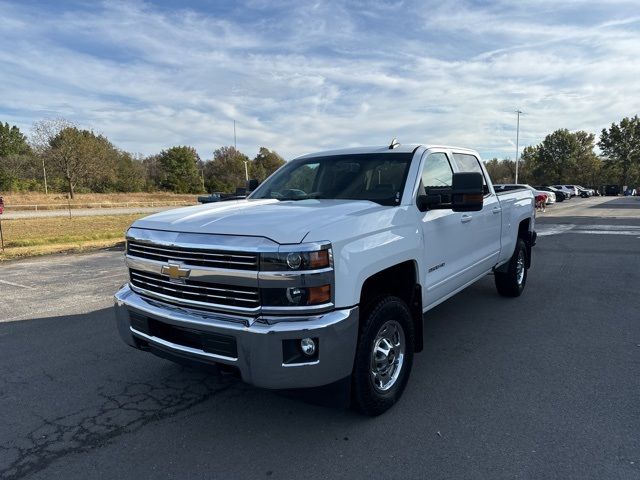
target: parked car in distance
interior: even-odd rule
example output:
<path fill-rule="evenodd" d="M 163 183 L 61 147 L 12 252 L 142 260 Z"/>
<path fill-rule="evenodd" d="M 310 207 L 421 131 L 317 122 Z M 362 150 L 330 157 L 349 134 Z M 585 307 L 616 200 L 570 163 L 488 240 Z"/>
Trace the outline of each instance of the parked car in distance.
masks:
<path fill-rule="evenodd" d="M 574 189 L 569 188 L 563 185 L 553 185 L 553 187 L 567 194 L 569 199 L 577 195 L 576 190 Z"/>
<path fill-rule="evenodd" d="M 637 194 L 637 190 L 634 188 L 631 187 L 626 189 L 624 193 L 625 196 L 636 196 Z"/>
<path fill-rule="evenodd" d="M 529 190 L 533 193 L 534 197 L 538 195 L 545 195 L 546 199 L 545 204 L 547 205 L 551 204 L 556 203 L 556 197 L 555 193 L 551 191 L 547 191 L 539 190 L 527 184 L 499 184 L 493 186 L 498 191 L 508 191 L 521 189 L 525 189 Z"/>
<path fill-rule="evenodd" d="M 557 202 L 561 202 L 568 198 L 568 193 L 563 192 L 560 190 L 553 187 L 547 186 L 534 186 L 533 188 L 537 190 L 547 192 L 551 192 L 555 194 L 556 200 Z"/>
<path fill-rule="evenodd" d="M 575 196 L 580 196 L 580 192 L 576 185 L 563 185 L 567 188 L 573 191 Z"/>
<path fill-rule="evenodd" d="M 590 196 L 595 196 L 596 192 L 597 191 L 589 187 L 585 187 L 578 185 L 577 187 L 586 191 L 589 195 Z"/>
<path fill-rule="evenodd" d="M 606 185 L 605 188 L 605 196 L 618 196 L 620 193 L 620 187 L 617 185 Z"/>
<path fill-rule="evenodd" d="M 203 204 L 221 202 L 221 201 L 240 200 L 246 198 L 250 193 L 258 187 L 259 181 L 255 179 L 248 180 L 245 187 L 237 187 L 234 193 L 216 192 L 212 192 L 210 195 L 200 196 L 197 199 L 199 203 Z"/>
<path fill-rule="evenodd" d="M 234 200 L 238 200 L 246 198 L 246 193 L 227 193 L 215 192 L 211 194 L 206 196 L 198 196 L 197 201 L 202 204 L 214 203 L 218 202 Z"/>
<path fill-rule="evenodd" d="M 585 188 L 578 185 L 575 186 L 578 191 L 580 197 L 583 198 L 587 198 L 592 196 L 593 194 L 594 193 L 590 190 Z"/>
<path fill-rule="evenodd" d="M 198 196 L 197 198 L 198 202 L 202 204 L 211 203 L 217 202 L 221 200 L 221 197 L 222 193 L 220 192 L 214 192 L 208 195 Z"/>

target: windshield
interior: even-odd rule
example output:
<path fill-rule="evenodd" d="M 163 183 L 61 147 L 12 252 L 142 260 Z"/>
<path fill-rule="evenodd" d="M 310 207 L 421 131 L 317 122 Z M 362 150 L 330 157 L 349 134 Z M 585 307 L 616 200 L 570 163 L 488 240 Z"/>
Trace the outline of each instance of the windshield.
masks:
<path fill-rule="evenodd" d="M 399 205 L 413 153 L 385 153 L 383 154 L 358 154 L 317 157 L 292 161 L 285 165 L 257 189 L 249 198 L 254 199 L 302 200 L 309 199 L 339 199 L 368 200 L 384 205 Z"/>

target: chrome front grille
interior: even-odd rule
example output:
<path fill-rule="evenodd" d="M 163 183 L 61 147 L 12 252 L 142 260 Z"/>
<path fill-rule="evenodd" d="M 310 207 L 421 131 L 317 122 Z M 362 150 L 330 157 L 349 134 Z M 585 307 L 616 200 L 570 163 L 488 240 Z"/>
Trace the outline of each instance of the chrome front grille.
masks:
<path fill-rule="evenodd" d="M 163 262 L 179 262 L 193 266 L 241 270 L 258 271 L 258 254 L 249 252 L 230 252 L 222 250 L 208 250 L 192 248 L 160 245 L 156 244 L 153 245 L 132 240 L 129 240 L 127 246 L 127 253 L 129 256 Z"/>
<path fill-rule="evenodd" d="M 217 305 L 242 309 L 248 311 L 260 308 L 260 296 L 258 288 L 223 285 L 189 279 L 179 281 L 171 281 L 168 277 L 147 271 L 141 271 L 130 269 L 130 281 L 134 289 L 141 289 L 169 301 L 173 300 L 194 306 L 209 307 Z"/>

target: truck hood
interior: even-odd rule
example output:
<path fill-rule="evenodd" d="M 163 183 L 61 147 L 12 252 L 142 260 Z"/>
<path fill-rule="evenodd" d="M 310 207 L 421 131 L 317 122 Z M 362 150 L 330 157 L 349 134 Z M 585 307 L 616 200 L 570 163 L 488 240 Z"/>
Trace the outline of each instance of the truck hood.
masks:
<path fill-rule="evenodd" d="M 282 244 L 293 243 L 300 243 L 311 229 L 316 230 L 346 216 L 352 215 L 357 216 L 391 208 L 366 201 L 342 200 L 317 200 L 283 201 L 269 199 L 265 200 L 245 200 L 231 201 L 174 209 L 158 213 L 136 221 L 132 226 L 137 228 L 190 233 L 201 233 L 265 237 Z"/>

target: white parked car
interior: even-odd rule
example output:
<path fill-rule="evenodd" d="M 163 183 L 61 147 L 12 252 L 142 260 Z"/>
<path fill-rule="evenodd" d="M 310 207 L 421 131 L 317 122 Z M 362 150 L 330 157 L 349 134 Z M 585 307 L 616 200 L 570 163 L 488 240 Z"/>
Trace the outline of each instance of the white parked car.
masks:
<path fill-rule="evenodd" d="M 532 188 L 545 192 L 550 192 L 554 193 L 556 200 L 556 202 L 561 202 L 563 201 L 568 197 L 568 193 L 562 192 L 562 191 L 550 186 L 535 186 Z"/>
<path fill-rule="evenodd" d="M 576 185 L 564 185 L 566 188 L 573 191 L 575 196 L 580 196 L 580 192 L 581 193 L 579 189 Z"/>
<path fill-rule="evenodd" d="M 556 203 L 556 196 L 554 192 L 548 191 L 539 190 L 527 184 L 497 184 L 493 186 L 497 190 L 504 191 L 508 191 L 521 189 L 525 189 L 529 190 L 533 192 L 534 196 L 539 195 L 546 195 L 546 203 L 547 205 Z"/>
<path fill-rule="evenodd" d="M 577 190 L 575 187 L 571 188 L 568 187 L 563 185 L 553 185 L 553 187 L 567 194 L 569 199 L 578 195 Z"/>
<path fill-rule="evenodd" d="M 580 196 L 584 198 L 585 197 L 590 197 L 594 195 L 595 193 L 596 192 L 592 189 L 586 188 L 579 185 L 574 186 L 577 188 L 580 193 Z"/>

